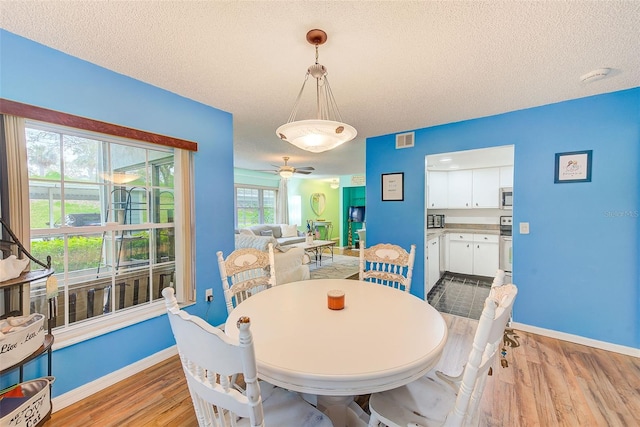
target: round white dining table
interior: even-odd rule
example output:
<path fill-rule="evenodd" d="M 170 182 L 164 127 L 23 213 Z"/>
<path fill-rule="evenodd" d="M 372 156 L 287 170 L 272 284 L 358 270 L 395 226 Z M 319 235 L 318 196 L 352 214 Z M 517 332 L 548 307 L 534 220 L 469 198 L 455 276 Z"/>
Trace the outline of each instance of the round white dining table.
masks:
<path fill-rule="evenodd" d="M 227 336 L 238 338 L 237 319 L 242 316 L 250 317 L 259 378 L 273 384 L 287 389 L 319 396 L 318 403 L 325 397 L 323 404 L 336 427 L 347 425 L 345 411 L 348 403 L 354 396 L 392 389 L 408 383 L 426 374 L 439 360 L 448 335 L 446 324 L 441 314 L 425 301 L 408 293 L 382 285 L 346 279 L 316 279 L 279 285 L 254 295 L 240 303 L 230 314 L 225 325 Z M 332 290 L 344 291 L 344 308 L 340 310 L 329 310 L 327 293 Z"/>

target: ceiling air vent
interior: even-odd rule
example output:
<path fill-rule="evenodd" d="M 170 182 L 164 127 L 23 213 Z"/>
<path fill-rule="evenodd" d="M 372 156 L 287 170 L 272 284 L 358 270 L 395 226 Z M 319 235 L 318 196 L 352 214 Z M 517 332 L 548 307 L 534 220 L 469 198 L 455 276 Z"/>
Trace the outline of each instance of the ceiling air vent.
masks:
<path fill-rule="evenodd" d="M 414 147 L 415 136 L 415 132 L 408 132 L 410 133 L 397 134 L 396 137 L 396 149 L 398 149 Z"/>

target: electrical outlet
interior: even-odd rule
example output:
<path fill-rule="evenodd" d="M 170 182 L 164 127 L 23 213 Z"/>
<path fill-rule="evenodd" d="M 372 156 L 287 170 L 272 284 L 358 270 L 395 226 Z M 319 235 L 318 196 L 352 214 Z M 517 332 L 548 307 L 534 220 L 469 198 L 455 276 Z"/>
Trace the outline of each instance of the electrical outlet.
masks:
<path fill-rule="evenodd" d="M 212 288 L 208 288 L 210 289 L 206 289 L 205 294 L 207 303 L 208 302 L 212 302 L 213 300 L 213 292 Z"/>

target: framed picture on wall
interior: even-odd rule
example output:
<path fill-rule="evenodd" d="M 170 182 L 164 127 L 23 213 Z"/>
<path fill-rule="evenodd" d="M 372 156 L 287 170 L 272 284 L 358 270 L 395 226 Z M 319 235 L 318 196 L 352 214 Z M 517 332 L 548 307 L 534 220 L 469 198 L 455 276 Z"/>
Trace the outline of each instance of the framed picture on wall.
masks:
<path fill-rule="evenodd" d="M 381 184 L 381 191 L 382 201 L 404 201 L 404 181 L 403 183 L 404 176 L 403 172 L 396 173 L 382 174 L 381 179 L 382 179 Z"/>
<path fill-rule="evenodd" d="M 555 158 L 555 166 L 554 183 L 561 183 L 591 182 L 592 150 L 586 150 L 584 151 L 580 151 L 560 153 L 556 153 Z"/>

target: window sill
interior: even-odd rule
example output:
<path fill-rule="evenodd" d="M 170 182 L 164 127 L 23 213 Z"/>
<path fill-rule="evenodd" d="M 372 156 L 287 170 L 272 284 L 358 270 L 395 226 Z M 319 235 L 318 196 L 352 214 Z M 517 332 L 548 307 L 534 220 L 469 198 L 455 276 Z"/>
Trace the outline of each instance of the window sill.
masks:
<path fill-rule="evenodd" d="M 53 330 L 54 339 L 53 351 L 74 345 L 90 339 L 152 319 L 166 314 L 166 307 L 163 301 L 159 301 L 150 305 L 132 308 L 112 316 L 108 320 L 104 317 L 100 317 L 60 330 Z"/>

